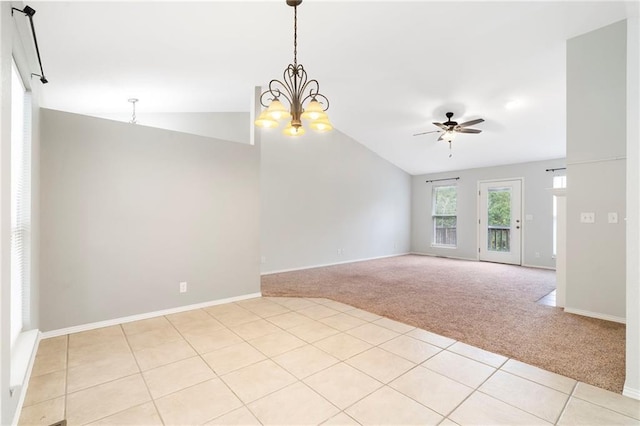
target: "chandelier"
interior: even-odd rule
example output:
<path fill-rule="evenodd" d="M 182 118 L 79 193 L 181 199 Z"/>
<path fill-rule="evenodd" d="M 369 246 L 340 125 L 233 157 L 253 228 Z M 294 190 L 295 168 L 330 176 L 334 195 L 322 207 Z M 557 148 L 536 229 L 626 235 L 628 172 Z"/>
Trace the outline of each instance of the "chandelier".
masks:
<path fill-rule="evenodd" d="M 286 0 L 287 5 L 294 7 L 294 59 L 293 64 L 289 64 L 284 71 L 282 81 L 275 79 L 271 80 L 267 90 L 260 95 L 260 104 L 266 108 L 255 121 L 256 126 L 266 128 L 273 128 L 279 126 L 279 120 L 291 118 L 288 124 L 282 133 L 289 136 L 300 136 L 304 134 L 305 130 L 302 123 L 302 119 L 307 120 L 311 129 L 317 132 L 326 132 L 333 129 L 326 112 L 329 106 L 329 101 L 325 96 L 319 93 L 319 82 L 314 79 L 309 80 L 303 65 L 297 63 L 297 6 L 301 4 L 303 0 Z M 281 97 L 289 103 L 289 109 L 281 102 Z"/>

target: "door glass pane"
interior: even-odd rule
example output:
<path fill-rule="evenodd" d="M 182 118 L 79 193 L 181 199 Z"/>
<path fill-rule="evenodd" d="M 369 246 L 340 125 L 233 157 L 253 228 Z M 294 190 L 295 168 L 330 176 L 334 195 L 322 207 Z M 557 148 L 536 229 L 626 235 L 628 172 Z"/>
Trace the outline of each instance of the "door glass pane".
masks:
<path fill-rule="evenodd" d="M 457 216 L 435 216 L 435 244 L 440 245 L 450 245 L 455 246 L 457 242 Z"/>
<path fill-rule="evenodd" d="M 487 234 L 488 236 L 487 247 L 489 251 L 510 252 L 511 212 L 511 188 L 491 188 L 488 192 L 488 206 L 487 204 L 488 230 Z"/>

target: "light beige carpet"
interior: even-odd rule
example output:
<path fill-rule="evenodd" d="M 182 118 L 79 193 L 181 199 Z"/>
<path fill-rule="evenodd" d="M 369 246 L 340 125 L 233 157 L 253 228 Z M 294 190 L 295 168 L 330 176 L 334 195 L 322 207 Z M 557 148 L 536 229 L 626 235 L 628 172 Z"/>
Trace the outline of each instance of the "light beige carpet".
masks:
<path fill-rule="evenodd" d="M 323 297 L 342 302 L 497 353 L 603 388 L 620 393 L 623 387 L 625 370 L 625 325 L 617 323 L 569 314 L 558 308 L 541 305 L 535 302 L 555 288 L 555 271 L 481 262 L 465 261 L 413 255 L 262 276 L 262 296 L 284 296 Z"/>

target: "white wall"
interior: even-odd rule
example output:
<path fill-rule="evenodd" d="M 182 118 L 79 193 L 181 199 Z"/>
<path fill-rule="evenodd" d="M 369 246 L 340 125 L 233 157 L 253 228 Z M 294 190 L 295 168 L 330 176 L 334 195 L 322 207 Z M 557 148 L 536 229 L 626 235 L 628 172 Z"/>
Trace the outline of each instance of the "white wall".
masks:
<path fill-rule="evenodd" d="M 620 321 L 625 321 L 625 249 L 626 145 L 626 22 L 622 21 L 569 40 L 567 44 L 567 266 L 566 311 Z M 596 220 L 593 224 L 580 223 L 581 212 L 594 212 Z M 620 217 L 617 224 L 608 223 L 607 214 L 614 211 Z"/>
<path fill-rule="evenodd" d="M 417 253 L 476 260 L 478 252 L 477 237 L 478 209 L 478 181 L 501 179 L 524 178 L 523 193 L 524 209 L 522 213 L 522 232 L 523 240 L 522 263 L 526 265 L 555 268 L 552 243 L 552 195 L 553 174 L 545 169 L 564 167 L 564 159 L 550 160 L 502 166 L 472 169 L 433 174 L 413 176 L 412 195 L 412 228 L 411 251 Z M 457 239 L 458 244 L 456 248 L 432 247 L 432 184 L 425 180 L 461 177 L 456 183 L 458 190 Z M 533 220 L 525 221 L 525 215 L 532 215 Z"/>
<path fill-rule="evenodd" d="M 9 393 L 12 364 L 16 361 L 15 354 L 13 360 L 10 348 L 10 298 L 11 231 L 10 215 L 11 138 L 11 60 L 13 55 L 21 73 L 27 76 L 38 67 L 28 22 L 28 19 L 19 13 L 12 17 L 11 6 L 22 8 L 22 3 L 0 2 L 0 174 L 0 325 L 0 424 L 10 424 L 13 420 L 22 390 L 21 386 L 15 387 L 13 393 Z M 31 275 L 31 287 L 25 290 L 30 294 L 31 309 L 24 323 L 24 331 L 39 328 L 38 307 L 39 300 L 39 268 L 38 251 L 39 239 L 38 206 L 39 190 L 38 186 L 39 148 L 39 101 L 41 84 L 37 78 L 25 81 L 26 88 L 32 92 L 32 172 Z M 26 353 L 21 356 L 27 358 L 32 354 Z"/>
<path fill-rule="evenodd" d="M 624 389 L 624 394 L 640 400 L 640 125 L 639 121 L 640 113 L 640 19 L 636 18 L 627 20 L 627 173 L 627 254 L 626 261 L 627 267 L 626 282 L 626 342 L 627 346 L 626 357 L 626 377 Z"/>
<path fill-rule="evenodd" d="M 310 131 L 298 139 L 281 136 L 280 129 L 262 130 L 261 169 L 261 249 L 264 262 L 261 269 L 263 273 L 405 253 L 409 251 L 410 227 L 410 176 L 349 137 L 336 130 L 325 134 L 317 134 Z"/>
<path fill-rule="evenodd" d="M 259 147 L 79 115 L 42 109 L 41 186 L 42 235 L 41 256 L 41 329 L 50 330 L 259 292 Z M 180 295 L 177 284 L 182 281 L 188 281 L 188 292 Z"/>

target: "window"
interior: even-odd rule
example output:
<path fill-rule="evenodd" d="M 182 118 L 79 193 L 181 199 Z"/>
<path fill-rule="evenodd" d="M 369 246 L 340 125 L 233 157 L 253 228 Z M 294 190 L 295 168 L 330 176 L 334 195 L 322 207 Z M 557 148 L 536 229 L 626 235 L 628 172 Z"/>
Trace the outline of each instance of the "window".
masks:
<path fill-rule="evenodd" d="M 25 88 L 23 81 L 14 61 L 12 65 L 11 96 L 11 285 L 10 328 L 11 348 L 14 349 L 25 324 L 25 318 L 29 318 L 30 259 L 31 198 L 31 108 L 29 92 Z"/>
<path fill-rule="evenodd" d="M 557 253 L 557 198 L 555 195 L 553 198 L 553 256 L 555 257 Z M 553 176 L 553 188 L 556 189 L 562 188 L 566 188 L 566 176 Z"/>
<path fill-rule="evenodd" d="M 436 246 L 457 247 L 457 188 L 454 184 L 447 186 L 434 186 L 433 191 L 433 237 L 432 244 Z"/>

